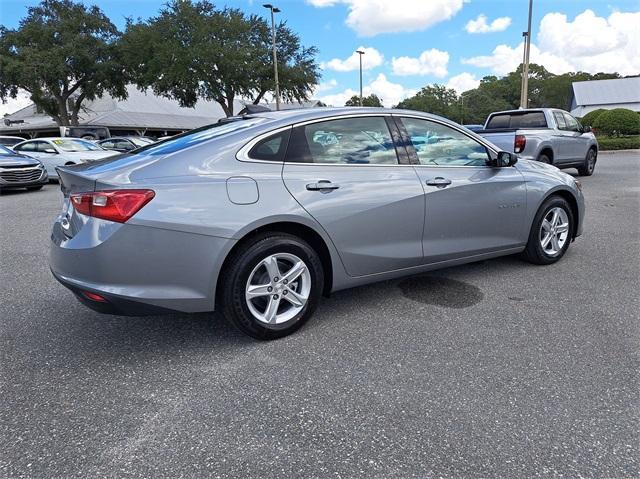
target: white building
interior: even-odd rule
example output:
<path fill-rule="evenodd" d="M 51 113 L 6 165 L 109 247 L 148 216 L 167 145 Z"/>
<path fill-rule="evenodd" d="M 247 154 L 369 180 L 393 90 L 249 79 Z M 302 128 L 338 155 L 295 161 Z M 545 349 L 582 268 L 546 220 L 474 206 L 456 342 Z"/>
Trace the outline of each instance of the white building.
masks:
<path fill-rule="evenodd" d="M 572 87 L 571 114 L 578 117 L 582 117 L 591 111 L 602 108 L 603 109 L 625 108 L 635 111 L 640 111 L 640 77 L 631 77 L 627 78 L 573 82 Z"/>

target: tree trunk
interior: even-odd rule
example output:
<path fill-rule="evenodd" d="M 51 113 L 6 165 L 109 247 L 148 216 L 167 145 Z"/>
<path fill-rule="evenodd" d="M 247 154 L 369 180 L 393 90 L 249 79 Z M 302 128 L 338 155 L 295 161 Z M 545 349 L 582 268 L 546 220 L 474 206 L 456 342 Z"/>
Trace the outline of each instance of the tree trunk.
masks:
<path fill-rule="evenodd" d="M 80 110 L 82 106 L 82 103 L 86 95 L 83 91 L 75 100 L 73 109 L 71 113 L 71 125 L 75 126 L 79 126 L 79 122 L 78 115 Z"/>
<path fill-rule="evenodd" d="M 253 101 L 253 104 L 256 105 L 260 102 L 265 94 L 266 94 L 267 90 L 262 90 Z"/>
<path fill-rule="evenodd" d="M 58 113 L 57 117 L 58 118 L 54 117 L 59 126 L 69 126 L 70 124 L 68 111 L 67 109 L 66 98 L 56 95 L 56 100 L 58 108 Z"/>

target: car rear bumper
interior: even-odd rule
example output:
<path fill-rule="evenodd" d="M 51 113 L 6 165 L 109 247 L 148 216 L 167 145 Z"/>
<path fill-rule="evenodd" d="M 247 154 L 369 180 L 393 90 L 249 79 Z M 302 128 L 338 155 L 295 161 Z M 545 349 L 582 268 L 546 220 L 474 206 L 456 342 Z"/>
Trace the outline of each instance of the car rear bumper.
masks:
<path fill-rule="evenodd" d="M 73 238 L 67 237 L 59 221 L 54 224 L 51 237 L 50 268 L 55 278 L 74 292 L 80 301 L 93 309 L 103 313 L 130 315 L 161 314 L 169 310 L 185 312 L 213 311 L 215 304 L 215 291 L 218 274 L 225 256 L 235 242 L 228 239 L 137 225 L 119 224 L 91 218 Z M 86 293 L 102 295 L 104 301 L 91 300 Z"/>

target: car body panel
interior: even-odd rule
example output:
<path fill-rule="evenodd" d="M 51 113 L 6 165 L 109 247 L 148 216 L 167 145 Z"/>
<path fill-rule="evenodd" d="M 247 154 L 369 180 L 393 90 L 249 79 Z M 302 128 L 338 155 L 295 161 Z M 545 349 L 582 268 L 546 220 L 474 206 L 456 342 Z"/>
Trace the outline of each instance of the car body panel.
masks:
<path fill-rule="evenodd" d="M 450 174 L 457 183 L 451 191 L 437 196 L 423 187 L 423 177 L 432 174 L 417 165 L 327 167 L 318 165 L 297 165 L 282 161 L 249 161 L 242 153 L 255 138 L 314 119 L 355 117 L 370 114 L 404 114 L 399 110 L 361 108 L 321 109 L 266 113 L 249 116 L 235 125 L 220 127 L 217 133 L 203 129 L 137 150 L 133 154 L 59 168 L 65 204 L 52 229 L 51 268 L 57 278 L 74 288 L 114 295 L 121 299 L 181 311 L 209 311 L 215 308 L 216 287 L 221 268 L 232 248 L 255 230 L 287 223 L 310 229 L 326 244 L 332 268 L 331 291 L 442 267 L 522 251 L 537 207 L 555 190 L 572 194 L 579 206 L 580 231 L 585 204 L 573 178 L 548 165 L 520 161 L 514 167 L 465 169 Z M 124 225 L 77 214 L 68 198 L 70 194 L 83 191 L 150 187 L 156 196 Z M 230 202 L 228 181 L 239 176 L 257 184 L 257 201 Z M 325 178 L 340 181 L 342 196 L 306 190 L 306 183 Z M 495 151 L 495 147 L 468 130 L 433 115 L 405 112 L 448 124 Z M 458 228 L 458 223 L 479 224 L 478 245 L 460 237 L 475 232 Z M 437 228 L 456 245 L 456 251 L 440 249 L 448 241 L 440 241 Z M 476 194 L 483 196 L 469 210 L 459 213 Z M 501 232 L 492 239 L 490 230 L 493 226 Z M 495 212 L 478 218 L 482 209 Z"/>

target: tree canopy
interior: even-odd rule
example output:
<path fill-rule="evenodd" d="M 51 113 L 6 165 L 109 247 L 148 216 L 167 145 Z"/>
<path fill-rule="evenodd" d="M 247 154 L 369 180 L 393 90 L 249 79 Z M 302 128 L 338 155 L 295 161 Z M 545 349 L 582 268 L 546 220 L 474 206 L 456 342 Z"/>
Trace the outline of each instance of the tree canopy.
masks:
<path fill-rule="evenodd" d="M 518 108 L 520 103 L 521 67 L 503 77 L 487 76 L 482 79 L 478 87 L 459 94 L 443 85 L 427 85 L 415 95 L 402 101 L 397 107 L 425 111 L 446 117 L 461 123 L 484 123 L 490 112 Z M 542 107 L 560 108 L 566 110 L 570 108 L 572 82 L 579 81 L 619 78 L 618 73 L 602 73 L 592 74 L 581 72 L 556 75 L 549 72 L 542 66 L 532 63 L 529 68 L 529 107 L 535 108 Z"/>
<path fill-rule="evenodd" d="M 117 53 L 118 30 L 104 13 L 96 6 L 87 7 L 69 0 L 43 0 L 39 5 L 28 9 L 28 14 L 20 23 L 17 29 L 0 28 L 0 99 L 15 98 L 20 89 L 26 90 L 35 104 L 53 117 L 59 125 L 77 124 L 83 101 L 98 98 L 106 91 L 117 98 L 125 98 L 127 78 Z"/>
<path fill-rule="evenodd" d="M 263 18 L 253 15 L 247 16 L 240 9 L 226 8 L 219 10 L 209 1 L 172 0 L 161 11 L 159 15 L 144 22 L 129 21 L 121 42 L 124 60 L 138 86 L 143 89 L 150 88 L 157 94 L 176 99 L 183 106 L 192 107 L 200 98 L 218 102 L 228 116 L 233 114 L 234 99 L 242 97 L 257 103 L 275 87 L 271 48 L 271 27 Z M 305 101 L 319 78 L 319 67 L 315 59 L 316 47 L 305 48 L 300 43 L 299 37 L 282 22 L 277 27 L 278 69 L 281 95 L 284 100 Z"/>
<path fill-rule="evenodd" d="M 362 106 L 367 107 L 383 107 L 382 103 L 379 97 L 375 94 L 371 94 L 367 96 L 363 96 Z M 360 99 L 359 95 L 353 95 L 345 104 L 345 106 L 360 106 Z"/>

